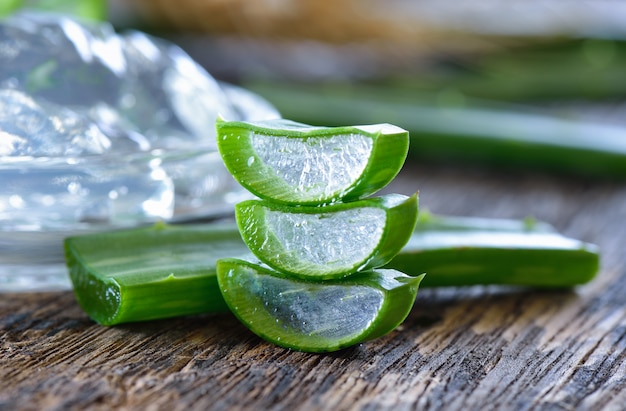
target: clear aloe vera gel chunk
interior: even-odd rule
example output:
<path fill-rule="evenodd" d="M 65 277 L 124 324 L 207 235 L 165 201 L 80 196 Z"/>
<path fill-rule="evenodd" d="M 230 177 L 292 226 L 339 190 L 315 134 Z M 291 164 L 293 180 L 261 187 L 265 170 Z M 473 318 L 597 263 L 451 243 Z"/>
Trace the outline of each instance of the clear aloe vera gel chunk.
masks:
<path fill-rule="evenodd" d="M 17 1 L 27 9 L 5 15 L 0 22 L 0 248 L 3 252 L 0 268 L 0 291 L 49 291 L 69 288 L 62 250 L 62 239 L 70 236 L 138 226 L 159 221 L 178 221 L 219 216 L 232 212 L 235 203 L 250 196 L 230 175 L 217 151 L 214 123 L 219 113 L 235 120 L 249 121 L 279 117 L 279 113 L 261 97 L 244 89 L 217 81 L 179 47 L 169 41 L 136 31 L 118 31 L 108 22 L 74 18 L 72 11 L 90 11 L 92 1 Z M 64 13 L 35 12 L 36 8 L 62 7 Z"/>

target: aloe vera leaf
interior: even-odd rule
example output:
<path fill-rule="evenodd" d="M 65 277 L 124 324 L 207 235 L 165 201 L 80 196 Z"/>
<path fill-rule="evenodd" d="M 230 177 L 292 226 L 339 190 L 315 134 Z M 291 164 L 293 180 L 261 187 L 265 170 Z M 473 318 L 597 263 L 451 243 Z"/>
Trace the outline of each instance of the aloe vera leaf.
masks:
<path fill-rule="evenodd" d="M 67 238 L 64 243 L 66 260 L 77 301 L 92 319 L 104 325 L 171 317 L 207 312 L 219 312 L 228 310 L 220 293 L 215 274 L 215 262 L 220 258 L 244 255 L 248 252 L 234 224 L 218 224 L 198 226 L 184 226 L 158 224 L 148 227 L 93 234 Z"/>
<path fill-rule="evenodd" d="M 409 131 L 410 135 L 410 147 L 409 158 L 425 160 L 478 162 L 497 166 L 533 168 L 577 175 L 621 179 L 626 178 L 626 141 L 623 128 L 540 114 L 534 112 L 491 107 L 466 101 L 464 107 L 442 107 L 422 98 L 417 94 L 404 93 L 398 94 L 382 87 L 353 86 L 344 84 L 313 87 L 294 84 L 260 83 L 248 83 L 247 87 L 263 96 L 278 108 L 285 117 L 312 124 L 339 124 L 380 121 L 385 119 Z"/>
<path fill-rule="evenodd" d="M 599 268 L 599 252 L 597 246 L 563 236 L 548 225 L 531 220 L 522 221 L 473 218 L 444 217 L 422 213 L 412 237 L 404 248 L 387 266 L 413 275 L 423 272 L 428 274 L 421 285 L 425 287 L 483 285 L 510 285 L 547 288 L 568 287 L 586 283 L 594 278 Z"/>
<path fill-rule="evenodd" d="M 208 312 L 222 312 L 228 310 L 217 284 L 215 268 L 217 259 L 249 256 L 249 251 L 242 239 L 235 223 L 196 225 L 156 225 L 148 227 L 72 237 L 65 240 L 66 259 L 77 300 L 86 313 L 97 322 L 106 325 Z M 590 281 L 598 271 L 599 257 L 597 246 L 561 236 L 547 225 L 530 221 L 516 221 L 437 216 L 422 212 L 409 242 L 387 266 L 414 276 L 426 273 L 422 286 L 458 286 L 474 284 L 506 284 L 531 287 L 571 287 Z M 509 239 L 509 244 L 500 243 L 503 238 Z"/>
<path fill-rule="evenodd" d="M 594 99 L 622 97 L 626 92 L 626 82 L 622 74 L 626 65 L 626 42 L 618 39 L 585 38 L 551 39 L 544 38 L 539 42 L 530 42 L 490 52 L 468 56 L 454 56 L 435 62 L 428 68 L 386 74 L 368 83 L 386 87 L 400 93 L 432 93 L 436 95 L 442 91 L 453 90 L 467 97 L 506 101 L 526 101 L 576 99 Z"/>

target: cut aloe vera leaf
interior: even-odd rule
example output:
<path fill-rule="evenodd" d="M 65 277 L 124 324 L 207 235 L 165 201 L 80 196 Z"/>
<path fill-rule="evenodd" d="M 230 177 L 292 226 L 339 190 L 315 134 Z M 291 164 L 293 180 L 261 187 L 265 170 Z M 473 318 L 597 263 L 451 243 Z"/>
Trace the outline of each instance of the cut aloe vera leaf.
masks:
<path fill-rule="evenodd" d="M 84 310 L 92 319 L 106 325 L 206 312 L 219 312 L 228 310 L 218 286 L 215 269 L 216 260 L 220 258 L 245 256 L 250 254 L 234 223 L 169 226 L 160 224 L 150 227 L 78 236 L 65 240 L 67 264 L 77 299 Z M 428 274 L 420 286 L 450 286 L 502 284 L 537 288 L 546 287 L 573 287 L 591 281 L 599 270 L 599 251 L 595 245 L 562 236 L 546 224 L 526 221 L 439 216 L 420 211 L 416 228 L 408 243 L 385 267 L 398 269 L 410 275 Z M 502 238 L 508 239 L 507 243 L 500 242 Z"/>
<path fill-rule="evenodd" d="M 86 313 L 99 324 L 107 325 L 209 312 L 219 312 L 228 310 L 220 293 L 215 273 L 215 261 L 220 258 L 245 255 L 249 253 L 233 224 L 202 226 L 175 226 L 158 224 L 150 227 L 79 236 L 66 239 L 64 245 L 67 264 L 77 301 Z"/>
<path fill-rule="evenodd" d="M 540 288 L 554 288 L 571 287 L 589 282 L 595 277 L 599 269 L 600 259 L 599 251 L 596 245 L 563 236 L 548 225 L 530 220 L 523 221 L 459 217 L 442 217 L 422 212 L 418 221 L 415 231 L 404 248 L 386 267 L 400 270 L 410 275 L 427 273 L 422 287 L 485 285 L 510 285 Z"/>
<path fill-rule="evenodd" d="M 281 274 L 263 266 L 239 259 L 223 259 L 217 261 L 217 273 L 219 285 L 226 302 L 236 317 L 253 332 L 262 338 L 280 346 L 306 352 L 326 352 L 339 350 L 387 334 L 403 322 L 413 306 L 422 276 L 412 277 L 394 270 L 381 270 L 360 272 L 345 279 L 320 282 L 297 279 Z"/>
<path fill-rule="evenodd" d="M 247 246 L 262 262 L 275 269 L 301 278 L 322 279 L 340 278 L 362 270 L 379 267 L 389 262 L 409 240 L 416 223 L 418 211 L 418 194 L 408 197 L 397 193 L 380 197 L 365 199 L 347 203 L 338 203 L 322 207 L 312 206 L 289 206 L 261 200 L 250 200 L 239 203 L 236 207 L 236 218 L 243 239 Z"/>
<path fill-rule="evenodd" d="M 388 184 L 399 172 L 407 156 L 409 143 L 408 131 L 389 124 L 337 127 L 316 127 L 281 119 L 255 122 L 231 122 L 220 120 L 216 122 L 218 147 L 224 162 L 229 171 L 241 185 L 258 197 L 286 204 L 315 205 L 343 200 L 353 200 L 373 194 Z"/>

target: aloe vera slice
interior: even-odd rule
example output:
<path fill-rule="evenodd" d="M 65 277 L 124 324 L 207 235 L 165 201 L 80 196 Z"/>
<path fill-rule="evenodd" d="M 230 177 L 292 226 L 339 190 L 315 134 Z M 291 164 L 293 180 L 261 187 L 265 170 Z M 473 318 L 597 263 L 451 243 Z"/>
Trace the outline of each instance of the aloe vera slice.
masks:
<path fill-rule="evenodd" d="M 274 271 L 263 266 L 239 259 L 222 259 L 217 262 L 217 275 L 219 284 L 226 302 L 236 317 L 253 332 L 264 339 L 280 346 L 306 352 L 325 352 L 334 351 L 387 334 L 403 322 L 413 306 L 422 276 L 412 277 L 394 270 L 380 270 L 359 272 L 347 278 L 322 282 L 296 279 Z"/>
<path fill-rule="evenodd" d="M 409 143 L 408 131 L 389 124 L 337 127 L 316 127 L 281 119 L 255 122 L 230 122 L 219 119 L 216 124 L 218 149 L 228 170 L 241 185 L 258 197 L 286 204 L 315 205 L 343 200 L 353 200 L 373 194 L 389 183 L 399 172 L 407 156 Z"/>
<path fill-rule="evenodd" d="M 302 278 L 319 279 L 341 278 L 358 271 L 379 267 L 389 262 L 409 240 L 416 223 L 418 211 L 418 194 L 409 197 L 397 194 L 391 194 L 386 196 L 365 199 L 347 203 L 338 203 L 322 207 L 310 206 L 288 206 L 274 203 L 270 201 L 250 200 L 239 203 L 236 207 L 236 218 L 242 238 L 252 252 L 263 262 L 274 269 Z"/>
<path fill-rule="evenodd" d="M 220 292 L 215 274 L 215 263 L 218 258 L 246 255 L 248 252 L 233 224 L 204 226 L 180 226 L 157 224 L 149 227 L 79 236 L 66 239 L 64 244 L 66 260 L 77 301 L 86 313 L 99 324 L 108 325 L 208 312 L 228 311 Z"/>

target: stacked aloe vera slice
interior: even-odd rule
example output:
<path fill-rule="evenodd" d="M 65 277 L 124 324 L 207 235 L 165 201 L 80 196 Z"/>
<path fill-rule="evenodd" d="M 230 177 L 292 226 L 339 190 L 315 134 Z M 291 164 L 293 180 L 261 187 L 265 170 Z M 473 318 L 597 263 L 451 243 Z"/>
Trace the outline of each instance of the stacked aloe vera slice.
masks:
<path fill-rule="evenodd" d="M 221 258 L 216 264 L 218 282 L 225 301 L 235 315 L 256 334 L 278 345 L 304 351 L 333 351 L 386 334 L 404 321 L 413 304 L 422 276 L 409 276 L 393 269 L 378 269 L 390 261 L 406 244 L 415 228 L 418 210 L 417 194 L 409 197 L 397 194 L 368 198 L 386 185 L 399 173 L 407 154 L 409 142 L 408 132 L 390 124 L 347 127 L 314 127 L 285 120 L 254 122 L 231 122 L 219 120 L 217 124 L 218 147 L 227 168 L 239 183 L 260 199 L 243 201 L 236 206 L 236 219 L 241 236 L 254 256 L 248 259 Z"/>

